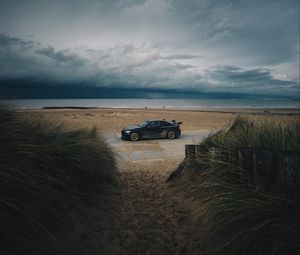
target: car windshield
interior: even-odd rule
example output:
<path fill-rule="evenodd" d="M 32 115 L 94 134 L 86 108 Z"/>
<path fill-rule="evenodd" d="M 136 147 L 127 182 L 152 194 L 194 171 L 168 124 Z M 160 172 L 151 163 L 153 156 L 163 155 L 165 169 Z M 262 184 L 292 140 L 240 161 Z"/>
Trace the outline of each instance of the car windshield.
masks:
<path fill-rule="evenodd" d="M 147 121 L 146 121 L 144 122 L 143 123 L 138 125 L 138 126 L 143 127 L 144 127 L 148 124 L 150 123 Z"/>

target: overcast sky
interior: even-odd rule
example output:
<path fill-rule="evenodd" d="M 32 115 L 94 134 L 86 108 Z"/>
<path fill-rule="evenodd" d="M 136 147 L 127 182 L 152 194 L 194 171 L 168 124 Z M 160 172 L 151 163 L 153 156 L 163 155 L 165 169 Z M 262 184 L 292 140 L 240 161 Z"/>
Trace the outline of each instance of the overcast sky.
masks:
<path fill-rule="evenodd" d="M 200 93 L 213 93 L 254 94 L 268 96 L 280 96 L 299 97 L 299 0 L 141 0 L 11 0 L 0 0 L 0 84 L 3 94 L 11 89 L 30 92 L 36 86 L 56 89 L 59 85 L 71 90 L 76 87 L 88 88 L 92 87 L 121 89 L 189 91 Z"/>

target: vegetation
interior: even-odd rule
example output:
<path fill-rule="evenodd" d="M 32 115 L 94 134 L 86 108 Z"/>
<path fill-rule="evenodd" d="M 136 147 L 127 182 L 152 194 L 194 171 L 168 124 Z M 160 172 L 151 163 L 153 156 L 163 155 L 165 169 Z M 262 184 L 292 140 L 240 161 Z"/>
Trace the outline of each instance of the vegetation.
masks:
<path fill-rule="evenodd" d="M 206 147 L 238 148 L 265 148 L 277 151 L 299 151 L 300 141 L 300 132 L 299 134 L 300 123 L 299 119 L 284 119 L 269 121 L 259 121 L 255 122 L 248 119 L 249 118 L 238 116 L 228 129 L 222 130 L 210 136 L 200 144 Z"/>
<path fill-rule="evenodd" d="M 299 167 L 300 137 L 300 120 L 265 121 L 255 122 L 246 118 L 238 117 L 228 128 L 212 134 L 199 144 L 195 159 L 190 162 L 185 162 L 185 169 L 176 182 L 178 186 L 183 188 L 193 197 L 199 199 L 204 208 L 203 220 L 207 220 L 208 232 L 204 234 L 206 238 L 205 247 L 207 254 L 257 254 L 299 254 L 300 248 L 299 242 L 300 238 L 299 230 L 300 226 L 300 171 Z M 255 152 L 257 158 L 252 167 L 241 163 L 241 154 L 243 150 Z M 263 155 L 262 162 L 257 159 Z"/>
<path fill-rule="evenodd" d="M 59 125 L 47 121 L 37 120 L 23 120 L 15 111 L 5 107 L 0 107 L 0 241 L 1 254 L 58 254 L 58 250 L 62 250 L 65 243 L 60 241 L 64 235 L 64 231 L 72 224 L 73 211 L 75 204 L 92 197 L 109 186 L 116 184 L 116 167 L 113 153 L 106 143 L 97 133 L 96 127 L 92 130 L 76 129 L 67 129 L 63 124 Z"/>

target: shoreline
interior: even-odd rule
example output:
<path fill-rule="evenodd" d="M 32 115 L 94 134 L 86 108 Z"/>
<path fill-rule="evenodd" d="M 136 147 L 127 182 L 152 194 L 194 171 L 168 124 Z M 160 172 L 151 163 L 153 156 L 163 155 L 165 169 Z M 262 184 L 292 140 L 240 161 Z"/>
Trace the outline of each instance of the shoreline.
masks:
<path fill-rule="evenodd" d="M 6 104 L 13 106 L 19 110 L 38 110 L 42 109 L 51 110 L 65 110 L 69 109 L 74 110 L 100 110 L 104 109 L 109 110 L 144 110 L 177 111 L 217 112 L 226 112 L 230 113 L 241 112 L 261 112 L 265 111 L 278 112 L 294 112 L 300 111 L 300 102 L 297 100 L 285 99 L 287 98 L 280 99 L 268 98 L 262 99 L 215 99 L 217 98 L 209 99 L 202 99 L 34 99 L 30 100 L 24 99 L 18 99 L 7 101 Z M 5 101 L 0 101 L 0 103 Z"/>
<path fill-rule="evenodd" d="M 87 107 L 73 106 L 59 107 L 61 106 L 55 107 L 28 108 L 17 108 L 17 111 L 22 112 L 28 112 L 32 111 L 33 112 L 40 111 L 44 112 L 51 111 L 87 111 L 85 110 L 94 111 L 106 111 L 110 110 L 115 111 L 134 111 L 141 112 L 139 111 L 153 112 L 157 111 L 162 112 L 187 112 L 210 113 L 214 113 L 235 114 L 239 114 L 260 115 L 280 115 L 295 116 L 300 115 L 300 108 L 287 108 L 283 107 L 277 108 L 265 108 L 241 107 L 229 108 L 223 107 L 213 107 L 215 108 L 204 107 L 201 109 L 183 109 L 177 108 L 179 109 L 173 108 L 149 108 L 151 107 L 143 108 L 121 107 Z"/>

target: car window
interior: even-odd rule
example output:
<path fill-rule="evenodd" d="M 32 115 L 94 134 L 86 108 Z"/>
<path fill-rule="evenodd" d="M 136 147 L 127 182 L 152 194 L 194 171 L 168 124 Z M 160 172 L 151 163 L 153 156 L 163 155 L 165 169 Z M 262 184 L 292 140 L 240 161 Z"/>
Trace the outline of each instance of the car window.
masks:
<path fill-rule="evenodd" d="M 160 127 L 160 121 L 152 121 L 154 122 L 150 122 L 148 125 L 149 129 L 150 128 Z"/>
<path fill-rule="evenodd" d="M 140 127 L 144 127 L 148 125 L 149 123 L 150 122 L 146 121 L 141 124 L 139 124 Z"/>
<path fill-rule="evenodd" d="M 162 121 L 161 124 L 161 126 L 171 126 L 172 124 L 165 121 Z"/>

